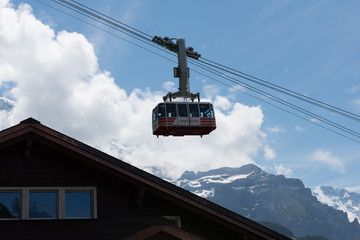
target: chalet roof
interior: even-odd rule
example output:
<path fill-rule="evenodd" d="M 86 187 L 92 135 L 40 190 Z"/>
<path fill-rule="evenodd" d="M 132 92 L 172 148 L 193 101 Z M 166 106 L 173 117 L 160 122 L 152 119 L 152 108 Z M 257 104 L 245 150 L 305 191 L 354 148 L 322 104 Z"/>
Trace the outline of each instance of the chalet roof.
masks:
<path fill-rule="evenodd" d="M 41 124 L 37 119 L 29 118 L 22 121 L 17 125 L 0 131 L 0 150 L 22 141 L 26 142 L 25 147 L 25 157 L 33 141 L 37 141 L 43 144 L 75 156 L 87 163 L 100 168 L 125 179 L 131 180 L 139 185 L 173 201 L 185 207 L 193 209 L 197 212 L 210 218 L 227 225 L 234 229 L 239 228 L 267 239 L 290 239 L 263 226 L 249 219 L 235 213 L 212 202 L 198 196 L 190 192 L 142 170 L 83 143 Z"/>
<path fill-rule="evenodd" d="M 170 221 L 164 217 L 160 217 L 160 218 L 155 219 L 144 226 L 137 230 L 133 233 L 129 234 L 129 236 L 124 238 L 126 240 L 140 240 L 147 239 L 151 237 L 153 237 L 150 239 L 176 239 L 197 240 L 201 240 L 201 239 L 187 232 L 182 230 L 180 227 L 176 226 Z"/>

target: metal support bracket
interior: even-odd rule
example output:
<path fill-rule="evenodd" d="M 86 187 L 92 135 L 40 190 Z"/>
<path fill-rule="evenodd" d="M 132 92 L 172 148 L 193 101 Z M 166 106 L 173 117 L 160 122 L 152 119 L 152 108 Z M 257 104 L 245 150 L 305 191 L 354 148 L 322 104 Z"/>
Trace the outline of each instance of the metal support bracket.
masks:
<path fill-rule="evenodd" d="M 164 102 L 168 100 L 171 102 L 172 99 L 180 98 L 189 99 L 193 101 L 197 98 L 200 103 L 200 92 L 194 94 L 190 92 L 189 75 L 189 70 L 187 66 L 187 57 L 193 58 L 197 60 L 201 55 L 196 52 L 194 52 L 192 47 L 186 48 L 185 43 L 185 39 L 177 39 L 175 44 L 171 39 L 167 37 L 163 38 L 155 36 L 153 42 L 165 47 L 171 51 L 176 52 L 178 56 L 178 67 L 174 69 L 174 76 L 179 78 L 179 91 L 174 93 L 169 92 L 168 94 L 163 97 Z"/>

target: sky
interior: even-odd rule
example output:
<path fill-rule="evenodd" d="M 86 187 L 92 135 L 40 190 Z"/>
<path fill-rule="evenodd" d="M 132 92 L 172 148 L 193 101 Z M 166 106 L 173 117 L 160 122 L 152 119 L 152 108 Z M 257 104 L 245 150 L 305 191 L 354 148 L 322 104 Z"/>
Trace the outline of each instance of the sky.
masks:
<path fill-rule="evenodd" d="M 173 68 L 177 65 L 176 58 L 130 37 L 77 14 L 51 1 L 45 1 L 50 7 L 36 0 L 0 0 L 0 97 L 14 102 L 14 108 L 10 111 L 0 110 L 0 129 L 8 128 L 29 117 L 37 119 L 43 124 L 151 173 L 169 180 L 176 180 L 185 170 L 204 171 L 221 167 L 238 167 L 250 163 L 260 166 L 264 171 L 302 180 L 306 186 L 313 189 L 317 186 L 328 185 L 360 193 L 360 144 L 354 141 L 319 126 L 316 120 L 286 108 L 260 95 L 255 94 L 218 76 L 208 77 L 209 73 L 190 64 L 190 86 L 192 93 L 200 92 L 201 100 L 213 102 L 218 128 L 208 136 L 168 137 L 152 136 L 151 111 L 168 91 L 177 92 L 178 81 L 173 75 Z M 89 1 L 79 0 L 79 2 L 152 36 L 182 38 L 203 57 L 356 114 L 360 115 L 360 2 L 356 0 L 343 1 L 321 0 L 308 1 L 276 0 L 183 1 L 125 0 Z M 283 99 L 356 131 L 360 131 L 360 123 L 285 96 L 277 95 Z M 273 94 L 269 88 L 263 90 Z"/>

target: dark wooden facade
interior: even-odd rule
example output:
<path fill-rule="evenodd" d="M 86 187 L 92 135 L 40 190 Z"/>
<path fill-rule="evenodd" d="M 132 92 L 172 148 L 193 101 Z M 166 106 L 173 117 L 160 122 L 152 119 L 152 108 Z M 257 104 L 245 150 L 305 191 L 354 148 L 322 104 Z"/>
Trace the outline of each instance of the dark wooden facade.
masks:
<path fill-rule="evenodd" d="M 232 239 L 289 239 L 260 225 L 152 175 L 53 130 L 32 119 L 28 119 L 19 124 L 0 132 L 0 189 L 6 187 L 96 187 L 96 198 L 97 218 L 91 219 L 22 220 L 0 220 L 0 239 L 103 239 Z M 172 224 L 163 216 L 179 216 L 181 220 L 181 227 Z"/>

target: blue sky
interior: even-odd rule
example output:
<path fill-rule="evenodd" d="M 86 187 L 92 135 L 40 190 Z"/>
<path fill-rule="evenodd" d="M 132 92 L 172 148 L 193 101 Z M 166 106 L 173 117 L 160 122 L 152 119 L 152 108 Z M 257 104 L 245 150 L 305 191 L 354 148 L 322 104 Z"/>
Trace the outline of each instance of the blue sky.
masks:
<path fill-rule="evenodd" d="M 146 170 L 170 178 L 176 178 L 185 170 L 203 171 L 221 166 L 238 167 L 247 163 L 255 163 L 266 171 L 301 179 L 307 187 L 330 185 L 360 192 L 360 157 L 359 144 L 245 94 L 230 88 L 191 70 L 190 84 L 192 92 L 200 92 L 202 99 L 214 102 L 218 124 L 216 132 L 202 138 L 189 137 L 181 138 L 157 138 L 151 135 L 151 110 L 165 93 L 177 87 L 177 80 L 172 77 L 172 68 L 177 64 L 52 9 L 37 1 L 1 1 L 0 40 L 4 48 L 0 52 L 0 96 L 16 102 L 13 112 L 0 115 L 3 129 L 30 116 L 35 117 L 43 123 Z M 360 2 L 355 0 L 343 1 L 172 1 L 78 1 L 153 36 L 185 38 L 187 44 L 206 58 L 354 113 L 360 114 L 360 15 Z M 279 94 L 284 99 L 356 131 L 360 131 L 359 122 L 347 119 Z M 51 5 L 101 27 L 106 28 L 49 1 L 45 1 Z M 151 47 L 119 33 L 107 29 L 121 37 L 151 50 Z M 225 80 L 215 76 L 217 80 L 233 85 Z M 23 2 L 30 6 L 20 7 Z M 265 101 L 270 100 L 254 94 Z"/>

